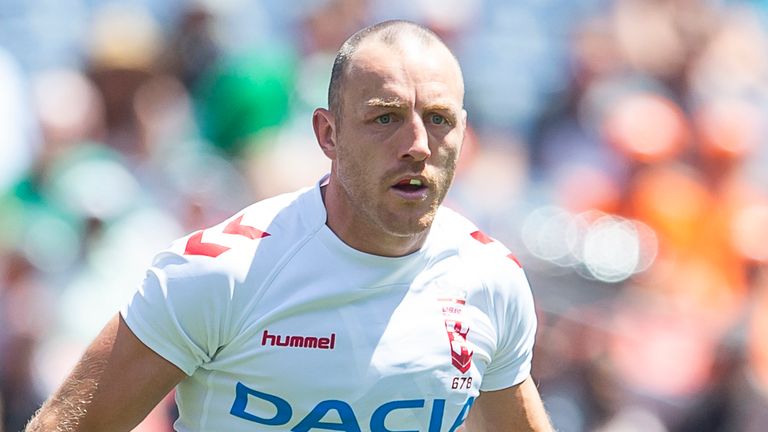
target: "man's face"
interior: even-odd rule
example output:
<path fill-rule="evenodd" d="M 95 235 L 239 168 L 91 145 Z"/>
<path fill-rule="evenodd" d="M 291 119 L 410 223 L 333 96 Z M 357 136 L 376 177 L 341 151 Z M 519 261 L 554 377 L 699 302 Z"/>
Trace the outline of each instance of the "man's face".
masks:
<path fill-rule="evenodd" d="M 353 217 L 362 218 L 372 228 L 396 236 L 410 236 L 428 229 L 451 183 L 463 140 L 467 116 L 463 108 L 463 81 L 457 64 L 447 49 L 437 44 L 429 45 L 405 41 L 393 47 L 376 41 L 364 42 L 350 60 L 341 92 L 340 118 L 336 118 L 336 154 L 332 168 L 346 196 Z"/>

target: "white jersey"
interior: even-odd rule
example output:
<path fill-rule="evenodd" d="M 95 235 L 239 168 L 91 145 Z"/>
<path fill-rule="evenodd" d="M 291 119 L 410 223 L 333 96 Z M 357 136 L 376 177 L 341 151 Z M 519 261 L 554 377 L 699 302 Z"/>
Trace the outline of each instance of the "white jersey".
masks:
<path fill-rule="evenodd" d="M 174 428 L 180 431 L 407 431 L 436 432 L 455 431 L 462 423 L 479 391 L 503 389 L 522 382 L 529 374 L 536 323 L 531 293 L 522 269 L 505 247 L 481 233 L 475 226 L 446 207 L 439 210 L 423 248 L 399 259 L 370 255 L 347 246 L 326 225 L 325 209 L 318 186 L 259 202 L 217 226 L 188 235 L 157 256 L 141 288 L 121 313 L 128 325 L 143 343 L 190 375 L 178 385 L 176 396 L 180 414 Z"/>

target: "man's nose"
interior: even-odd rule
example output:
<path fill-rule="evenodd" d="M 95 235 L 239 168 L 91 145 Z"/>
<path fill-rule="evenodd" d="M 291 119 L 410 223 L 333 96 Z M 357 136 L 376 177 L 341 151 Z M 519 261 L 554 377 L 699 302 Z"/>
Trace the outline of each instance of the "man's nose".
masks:
<path fill-rule="evenodd" d="M 403 144 L 404 146 L 400 158 L 405 159 L 410 158 L 417 161 L 422 161 L 426 159 L 431 155 L 431 151 L 429 147 L 429 140 L 427 131 L 422 118 L 418 116 L 414 116 L 407 128 L 407 136 Z"/>

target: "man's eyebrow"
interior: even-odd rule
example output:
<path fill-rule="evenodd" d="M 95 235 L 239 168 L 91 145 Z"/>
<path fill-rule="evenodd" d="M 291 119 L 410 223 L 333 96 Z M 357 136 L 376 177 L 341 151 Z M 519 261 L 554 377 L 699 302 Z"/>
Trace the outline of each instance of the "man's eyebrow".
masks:
<path fill-rule="evenodd" d="M 365 105 L 369 107 L 396 108 L 402 108 L 405 104 L 399 97 L 383 98 L 375 97 L 366 101 Z M 448 103 L 439 102 L 435 103 L 431 103 L 424 108 L 429 111 L 440 111 L 455 112 L 455 105 Z"/>
<path fill-rule="evenodd" d="M 428 111 L 445 111 L 454 112 L 456 109 L 455 105 L 448 103 L 444 103 L 438 102 L 436 103 L 432 103 L 425 106 L 425 110 Z"/>
<path fill-rule="evenodd" d="M 384 98 L 375 97 L 366 101 L 365 105 L 371 107 L 396 108 L 400 108 L 404 106 L 403 102 L 400 98 L 396 97 Z"/>

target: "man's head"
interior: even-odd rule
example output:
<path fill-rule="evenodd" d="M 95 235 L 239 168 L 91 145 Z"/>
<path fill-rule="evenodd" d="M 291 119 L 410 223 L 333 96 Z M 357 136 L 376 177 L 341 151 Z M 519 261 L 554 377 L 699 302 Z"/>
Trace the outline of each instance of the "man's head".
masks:
<path fill-rule="evenodd" d="M 401 21 L 388 21 L 362 30 L 348 39 L 341 48 L 334 63 L 329 93 L 329 110 L 319 109 L 314 112 L 313 123 L 318 141 L 325 154 L 332 160 L 331 179 L 326 192 L 329 226 L 351 245 L 362 236 L 379 243 L 387 241 L 406 243 L 424 237 L 452 181 L 466 126 L 466 114 L 463 109 L 463 80 L 457 60 L 440 39 L 429 30 L 412 23 Z M 344 238 L 344 230 L 352 232 L 351 238 Z"/>
<path fill-rule="evenodd" d="M 378 41 L 390 46 L 394 46 L 406 38 L 411 38 L 425 46 L 435 44 L 443 47 L 450 52 L 441 39 L 432 30 L 408 21 L 395 20 L 378 23 L 360 30 L 346 40 L 336 54 L 333 64 L 328 93 L 328 107 L 338 121 L 342 102 L 340 98 L 340 93 L 344 83 L 344 76 L 351 58 L 363 42 L 370 41 Z M 460 70 L 458 60 L 456 60 L 456 67 Z"/>

